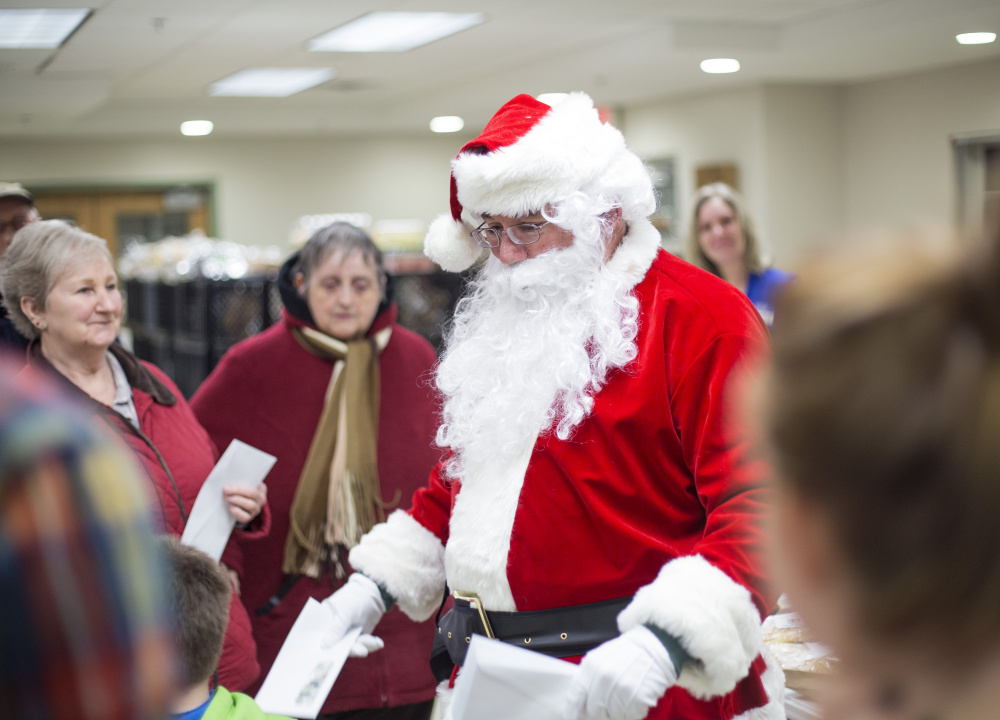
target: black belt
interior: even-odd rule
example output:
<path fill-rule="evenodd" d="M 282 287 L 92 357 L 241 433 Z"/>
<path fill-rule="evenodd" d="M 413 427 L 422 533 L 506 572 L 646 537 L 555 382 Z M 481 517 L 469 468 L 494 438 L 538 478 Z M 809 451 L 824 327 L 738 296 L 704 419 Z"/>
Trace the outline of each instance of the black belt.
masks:
<path fill-rule="evenodd" d="M 432 669 L 440 681 L 449 677 L 454 666 L 463 664 L 472 634 L 479 634 L 554 657 L 566 657 L 582 655 L 598 645 L 619 635 L 616 616 L 632 601 L 631 596 L 594 603 L 544 610 L 514 612 L 480 611 L 478 603 L 470 602 L 474 596 L 456 592 L 454 607 L 439 620 L 431 660 Z"/>

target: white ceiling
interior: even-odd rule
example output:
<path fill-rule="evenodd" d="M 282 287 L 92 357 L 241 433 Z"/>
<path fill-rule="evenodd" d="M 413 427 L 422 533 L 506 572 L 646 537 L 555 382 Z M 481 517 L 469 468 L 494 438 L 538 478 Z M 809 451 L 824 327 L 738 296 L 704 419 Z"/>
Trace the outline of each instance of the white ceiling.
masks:
<path fill-rule="evenodd" d="M 629 106 L 681 95 L 764 82 L 850 82 L 1000 55 L 1000 41 L 986 46 L 960 46 L 953 37 L 961 31 L 1000 31 L 1000 0 L 104 0 L 0 0 L 0 8 L 93 6 L 93 15 L 59 50 L 0 50 L 0 136 L 178 136 L 181 121 L 207 118 L 216 124 L 215 136 L 422 133 L 435 115 L 461 115 L 472 130 L 481 127 L 502 102 L 519 93 L 587 90 L 599 105 Z M 312 53 L 304 51 L 307 40 L 373 10 L 484 12 L 487 23 L 406 53 Z M 260 66 L 333 68 L 336 74 L 330 82 L 288 98 L 208 97 L 207 85 L 237 71 Z M 709 76 L 698 70 L 700 60 L 719 56 L 739 58 L 743 69 L 735 75 Z"/>

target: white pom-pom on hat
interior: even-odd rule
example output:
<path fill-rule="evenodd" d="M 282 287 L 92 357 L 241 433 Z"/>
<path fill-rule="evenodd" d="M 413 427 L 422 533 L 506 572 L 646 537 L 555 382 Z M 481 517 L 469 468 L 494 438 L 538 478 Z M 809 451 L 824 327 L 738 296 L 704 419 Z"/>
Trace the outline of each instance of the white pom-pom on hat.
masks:
<path fill-rule="evenodd" d="M 432 222 L 425 237 L 424 246 L 424 254 L 444 270 L 450 272 L 460 272 L 472 266 L 482 254 L 483 250 L 470 236 L 470 230 L 463 222 L 454 220 L 449 214 L 442 214 Z"/>

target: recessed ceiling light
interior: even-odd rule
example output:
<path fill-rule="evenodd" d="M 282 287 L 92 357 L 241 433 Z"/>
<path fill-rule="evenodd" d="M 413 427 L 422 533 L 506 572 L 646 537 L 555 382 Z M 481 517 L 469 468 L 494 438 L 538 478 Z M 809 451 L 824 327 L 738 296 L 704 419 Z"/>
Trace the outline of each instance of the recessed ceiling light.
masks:
<path fill-rule="evenodd" d="M 90 15 L 91 9 L 1 9 L 0 14 L 0 48 L 55 48 L 60 46 L 66 39 Z"/>
<path fill-rule="evenodd" d="M 193 120 L 183 122 L 180 127 L 181 133 L 186 136 L 202 136 L 210 134 L 214 130 L 214 125 L 211 121 L 205 120 Z"/>
<path fill-rule="evenodd" d="M 329 68 L 251 68 L 237 73 L 212 84 L 209 89 L 209 94 L 213 96 L 278 97 L 286 97 L 323 83 L 332 78 L 335 72 Z"/>
<path fill-rule="evenodd" d="M 738 60 L 727 58 L 704 59 L 700 64 L 701 70 L 707 73 L 716 74 L 734 73 L 740 70 L 740 64 Z"/>
<path fill-rule="evenodd" d="M 461 117 L 455 116 L 441 116 L 433 118 L 430 122 L 430 130 L 436 133 L 445 133 L 458 132 L 464 128 L 464 121 Z"/>
<path fill-rule="evenodd" d="M 996 40 L 996 33 L 990 32 L 974 32 L 970 33 L 964 33 L 956 35 L 956 40 L 961 44 L 982 44 L 991 43 Z"/>
<path fill-rule="evenodd" d="M 536 97 L 537 100 L 550 106 L 554 106 L 568 97 L 568 93 L 543 93 Z"/>
<path fill-rule="evenodd" d="M 402 52 L 421 46 L 461 31 L 485 21 L 485 16 L 479 13 L 410 12 L 372 12 L 309 41 L 307 47 L 309 51 L 353 52 Z"/>

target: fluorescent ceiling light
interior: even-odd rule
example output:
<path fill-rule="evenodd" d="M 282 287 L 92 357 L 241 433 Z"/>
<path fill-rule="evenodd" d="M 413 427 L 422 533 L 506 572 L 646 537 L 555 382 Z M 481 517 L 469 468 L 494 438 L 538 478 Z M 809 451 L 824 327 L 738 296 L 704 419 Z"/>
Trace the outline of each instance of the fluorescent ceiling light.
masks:
<path fill-rule="evenodd" d="M 536 97 L 537 100 L 550 106 L 554 106 L 568 97 L 568 93 L 543 93 Z"/>
<path fill-rule="evenodd" d="M 956 40 L 961 44 L 982 44 L 991 43 L 996 40 L 996 33 L 990 32 L 975 32 L 971 33 L 965 33 L 956 35 Z"/>
<path fill-rule="evenodd" d="M 372 12 L 309 41 L 307 47 L 308 51 L 354 52 L 398 52 L 407 51 L 461 31 L 485 21 L 485 16 L 479 13 L 410 12 Z"/>
<path fill-rule="evenodd" d="M 87 18 L 91 11 L 87 9 L 1 9 L 0 13 L 0 48 L 55 48 L 60 46 L 73 31 Z"/>
<path fill-rule="evenodd" d="M 707 73 L 716 74 L 733 73 L 739 71 L 740 67 L 738 60 L 727 58 L 704 59 L 700 64 L 701 70 Z"/>
<path fill-rule="evenodd" d="M 441 116 L 433 118 L 430 122 L 430 130 L 436 133 L 445 133 L 458 132 L 464 128 L 464 121 L 461 117 L 455 116 Z"/>
<path fill-rule="evenodd" d="M 323 83 L 332 78 L 335 72 L 329 68 L 251 68 L 237 73 L 212 84 L 209 89 L 209 95 L 216 96 L 273 97 L 286 97 Z"/>
<path fill-rule="evenodd" d="M 180 127 L 181 133 L 186 136 L 202 136 L 210 134 L 214 130 L 214 125 L 211 121 L 205 120 L 193 120 L 183 122 Z"/>

